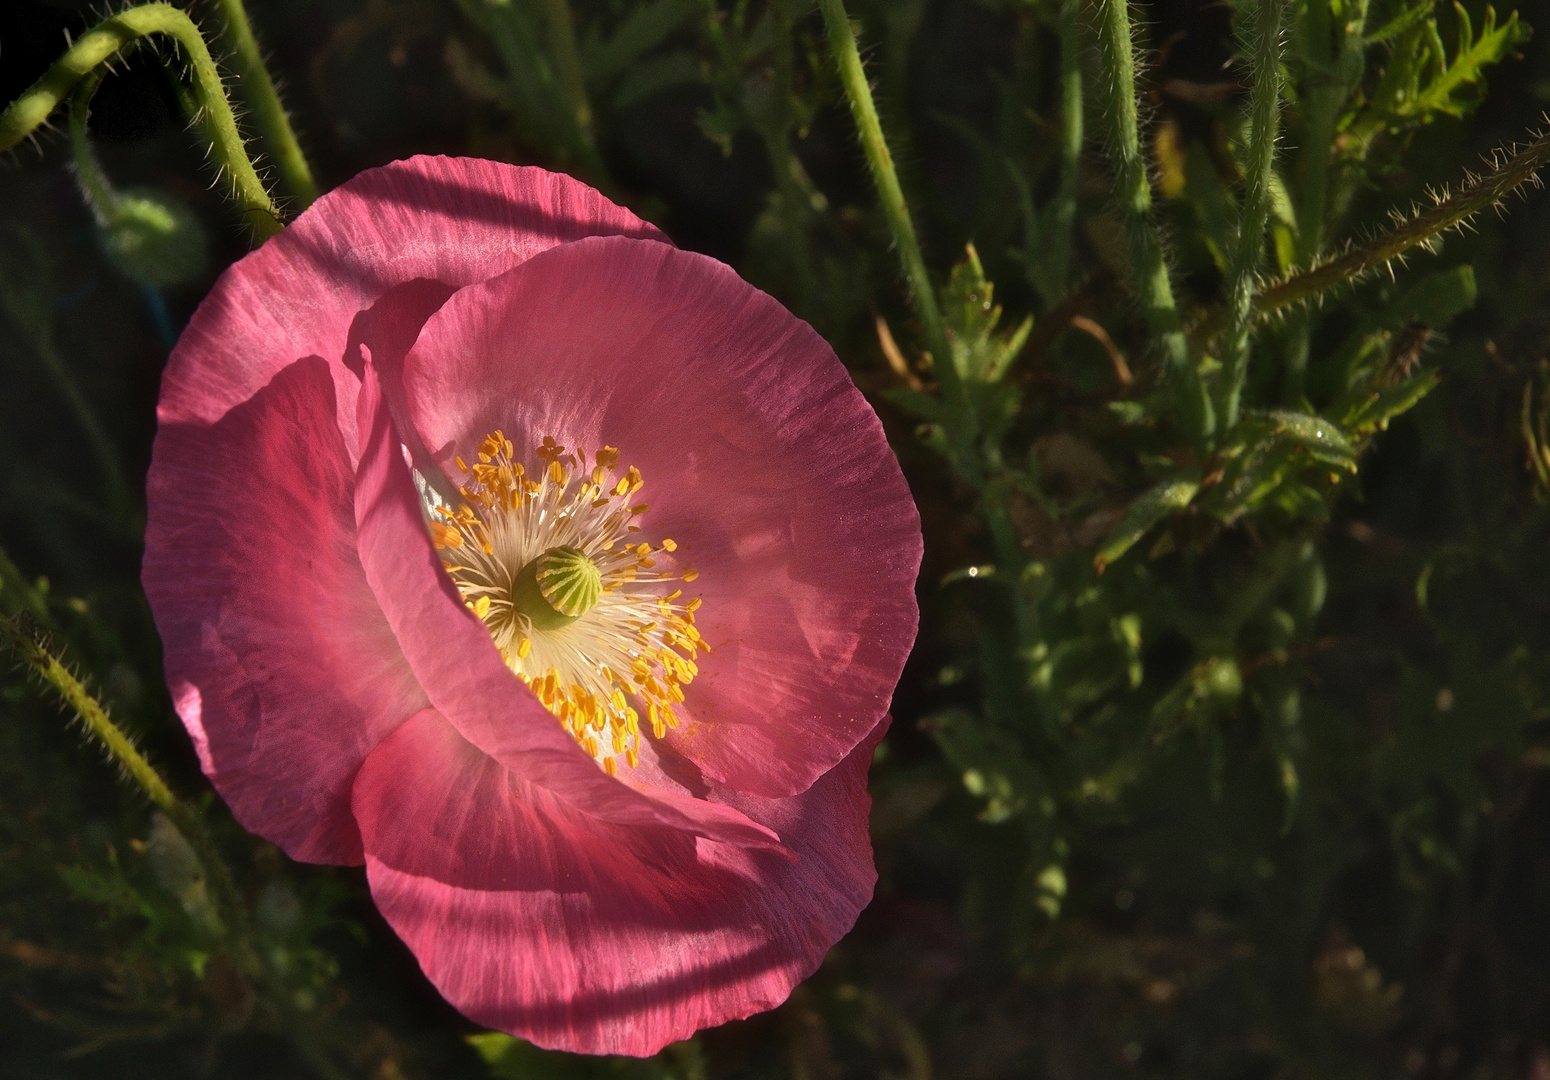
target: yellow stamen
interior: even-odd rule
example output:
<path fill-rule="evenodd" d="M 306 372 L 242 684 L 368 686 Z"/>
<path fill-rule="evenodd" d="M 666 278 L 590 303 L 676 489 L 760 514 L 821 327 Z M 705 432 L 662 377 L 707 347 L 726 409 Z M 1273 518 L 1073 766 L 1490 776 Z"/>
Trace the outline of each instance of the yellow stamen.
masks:
<path fill-rule="evenodd" d="M 479 443 L 472 463 L 453 457 L 463 477 L 456 506 L 433 498 L 426 508 L 432 542 L 471 611 L 483 621 L 504 661 L 608 775 L 616 775 L 621 757 L 628 768 L 637 767 L 643 715 L 652 737 L 661 738 L 681 723 L 674 706 L 685 702 L 684 688 L 700 673 L 695 657 L 710 650 L 692 623 L 701 600 L 682 601 L 682 589 L 665 592 L 677 568 L 658 572 L 658 557 L 678 551 L 678 543 L 664 538 L 656 548 L 636 537 L 650 507 L 630 499 L 645 483 L 636 466 L 609 480 L 619 461 L 619 448 L 604 446 L 590 454 L 569 451 L 552 436 L 545 436 L 531 452 L 537 466 L 515 460 L 515 444 L 497 429 Z M 561 548 L 573 552 L 572 561 L 596 567 L 602 591 L 590 604 L 570 604 L 563 619 L 547 621 L 535 613 L 518 577 L 539 558 Z M 555 594 L 559 586 L 551 567 L 539 584 Z M 687 567 L 675 576 L 692 583 L 699 572 Z"/>

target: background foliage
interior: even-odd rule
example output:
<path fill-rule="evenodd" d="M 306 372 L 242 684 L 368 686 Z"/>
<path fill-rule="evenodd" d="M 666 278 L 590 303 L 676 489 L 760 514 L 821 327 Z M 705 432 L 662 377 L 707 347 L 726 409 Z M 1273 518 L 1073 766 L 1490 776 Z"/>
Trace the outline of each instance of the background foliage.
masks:
<path fill-rule="evenodd" d="M 411 152 L 471 154 L 570 170 L 773 293 L 826 334 L 884 417 L 923 511 L 922 633 L 873 772 L 878 897 L 819 972 L 776 1012 L 706 1033 L 647 1062 L 569 1058 L 472 1028 L 440 1001 L 371 906 L 361 872 L 296 865 L 234 825 L 203 779 L 168 701 L 137 570 L 155 391 L 166 352 L 203 292 L 263 224 L 206 164 L 207 132 L 183 123 L 200 86 L 186 45 L 133 49 L 105 72 L 84 127 L 14 152 L 0 176 L 0 606 L 19 665 L 0 673 L 0 1075 L 24 1077 L 721 1078 L 1448 1077 L 1550 1078 L 1550 205 L 1533 191 L 1445 239 L 1422 220 L 1408 266 L 1362 257 L 1363 245 L 1533 127 L 1550 94 L 1541 12 L 1399 0 L 1159 0 L 1133 9 L 1140 82 L 1133 83 L 1113 0 L 859 0 L 850 10 L 935 293 L 925 295 L 857 141 L 832 14 L 801 0 L 254 0 L 250 13 L 321 187 Z M 39 634 L 128 729 L 184 801 L 155 811 L 35 679 Z M 0 19 L 0 100 L 15 100 L 99 16 L 69 0 L 29 0 Z M 223 3 L 193 10 L 227 71 L 243 60 Z M 254 142 L 278 164 L 271 189 L 283 212 L 307 198 L 280 146 Z M 188 836 L 222 851 L 233 878 L 221 879 Z M 1354 245 L 1359 253 L 1320 277 L 1297 277 Z M 1139 103 L 1140 139 L 1126 144 L 1126 102 Z"/>

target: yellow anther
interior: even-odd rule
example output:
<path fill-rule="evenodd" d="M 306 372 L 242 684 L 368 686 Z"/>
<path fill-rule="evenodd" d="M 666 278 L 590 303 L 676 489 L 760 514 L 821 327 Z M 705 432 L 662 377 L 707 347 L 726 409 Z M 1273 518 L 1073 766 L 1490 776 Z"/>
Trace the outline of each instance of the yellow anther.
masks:
<path fill-rule="evenodd" d="M 691 613 L 698 611 L 702 604 L 702 598 L 696 597 L 688 602 L 685 606 L 686 610 Z"/>
<path fill-rule="evenodd" d="M 476 461 L 454 458 L 464 477 L 459 504 L 426 506 L 430 536 L 471 611 L 485 623 L 504 662 L 609 776 L 639 764 L 640 729 L 647 723 L 658 738 L 680 724 L 673 705 L 685 701 L 684 687 L 700 673 L 693 657 L 706 648 L 692 625 L 699 599 L 683 603 L 681 588 L 661 596 L 654 554 L 679 551 L 679 543 L 667 538 L 654 547 L 639 535 L 649 504 L 627 498 L 643 486 L 641 471 L 633 466 L 616 476 L 620 450 L 606 445 L 589 454 L 568 451 L 552 436 L 544 436 L 524 464 L 503 432 L 496 429 L 478 445 Z M 572 547 L 590 560 L 599 575 L 600 595 L 568 622 L 539 624 L 514 587 L 521 573 L 539 554 Z M 562 585 L 547 574 L 541 583 L 554 592 Z M 698 574 L 690 567 L 680 575 L 693 582 Z"/>

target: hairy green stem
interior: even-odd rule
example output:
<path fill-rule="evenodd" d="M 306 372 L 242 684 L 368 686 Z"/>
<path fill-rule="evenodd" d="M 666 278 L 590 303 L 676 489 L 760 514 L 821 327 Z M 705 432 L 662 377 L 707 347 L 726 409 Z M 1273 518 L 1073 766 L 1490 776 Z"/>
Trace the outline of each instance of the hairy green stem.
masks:
<path fill-rule="evenodd" d="M 90 205 L 101 215 L 111 215 L 119 205 L 118 195 L 112 188 L 95 157 L 88 140 L 87 127 L 91 100 L 101 79 L 100 69 L 87 75 L 73 93 L 69 115 L 69 131 L 73 158 L 78 179 Z"/>
<path fill-rule="evenodd" d="M 977 424 L 964 381 L 947 342 L 945 328 L 896 170 L 885 139 L 843 0 L 819 0 L 827 31 L 828 42 L 848 98 L 863 150 L 910 287 L 915 308 L 923 327 L 949 420 L 946 433 L 960 466 L 977 484 L 980 472 L 976 443 Z"/>
<path fill-rule="evenodd" d="M 1098 32 L 1103 57 L 1101 86 L 1117 199 L 1121 211 L 1137 297 L 1178 404 L 1184 429 L 1196 447 L 1204 448 L 1210 443 L 1215 425 L 1212 404 L 1191 358 L 1171 286 L 1161 238 L 1153 216 L 1152 197 L 1145 159 L 1140 146 L 1135 64 L 1127 0 L 1097 0 Z"/>
<path fill-rule="evenodd" d="M 42 77 L 0 114 L 0 153 L 12 148 L 42 125 L 82 78 L 132 44 L 150 35 L 164 35 L 176 42 L 188 64 L 190 80 L 188 99 L 211 144 L 211 155 L 219 171 L 229 177 L 240 212 L 261 240 L 278 233 L 282 227 L 279 213 L 250 162 L 216 66 L 197 27 L 183 11 L 163 3 L 152 3 L 120 12 L 81 36 Z"/>
<path fill-rule="evenodd" d="M 299 209 L 304 209 L 317 198 L 318 193 L 315 181 L 263 59 L 242 0 L 217 0 L 215 8 L 224 26 L 223 40 L 231 47 L 230 63 L 239 80 L 239 90 L 251 110 L 251 114 L 274 161 L 284 187 L 299 204 Z"/>
<path fill-rule="evenodd" d="M 0 643 L 10 647 L 58 696 L 72 710 L 154 804 L 163 812 L 194 849 L 209 875 L 219 901 L 235 930 L 246 935 L 249 919 L 230 872 L 198 819 L 172 792 L 166 783 L 112 719 L 103 705 L 71 673 L 36 636 L 22 627 L 15 619 L 0 617 Z"/>
<path fill-rule="evenodd" d="M 1070 254 L 1076 217 L 1081 154 L 1084 138 L 1081 0 L 1063 0 L 1059 12 L 1060 74 L 1061 111 L 1059 133 L 1059 186 L 1054 198 L 1046 247 L 1051 280 L 1057 282 L 1062 292 L 1069 287 Z M 1050 297 L 1047 301 L 1054 302 L 1059 297 Z"/>
<path fill-rule="evenodd" d="M 298 1012 L 280 976 L 253 946 L 251 920 L 232 873 L 197 816 L 180 800 L 109 715 L 106 709 L 37 637 L 12 618 L 0 617 L 0 643 L 14 651 L 70 708 L 191 846 L 209 878 L 219 907 L 229 929 L 227 939 L 241 968 L 269 991 L 271 1001 L 286 1023 L 286 1033 L 313 1072 L 324 1080 L 343 1080 L 344 1076 L 319 1047 L 306 1017 Z"/>
<path fill-rule="evenodd" d="M 1246 152 L 1245 188 L 1236 241 L 1229 260 L 1229 318 L 1222 356 L 1222 381 L 1224 389 L 1220 412 L 1223 431 L 1229 431 L 1236 424 L 1248 362 L 1256 278 L 1263 250 L 1271 199 L 1271 181 L 1279 127 L 1281 40 L 1283 0 L 1257 0 L 1250 37 L 1253 75 L 1250 105 L 1250 126 Z"/>
<path fill-rule="evenodd" d="M 10 647 L 74 712 L 156 806 L 166 814 L 193 845 L 195 838 L 185 827 L 192 821 L 188 811 L 176 798 L 161 777 L 111 719 L 103 706 L 36 637 L 11 618 L 0 618 L 0 642 Z"/>
<path fill-rule="evenodd" d="M 1525 184 L 1536 181 L 1536 172 L 1550 161 L 1550 132 L 1522 147 L 1499 152 L 1491 168 L 1482 175 L 1472 177 L 1455 193 L 1388 232 L 1338 258 L 1308 270 L 1262 291 L 1254 300 L 1256 313 L 1266 314 L 1323 294 L 1384 265 L 1415 247 L 1426 245 L 1435 237 L 1496 204 Z"/>

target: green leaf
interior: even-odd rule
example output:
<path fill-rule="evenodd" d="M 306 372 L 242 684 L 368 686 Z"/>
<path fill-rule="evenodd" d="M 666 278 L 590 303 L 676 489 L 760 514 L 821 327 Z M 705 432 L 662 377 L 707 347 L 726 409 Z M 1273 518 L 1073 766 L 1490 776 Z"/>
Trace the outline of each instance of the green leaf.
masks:
<path fill-rule="evenodd" d="M 1356 471 L 1356 450 L 1339 426 L 1317 415 L 1283 410 L 1271 410 L 1256 414 L 1271 424 L 1273 434 L 1289 440 L 1308 452 L 1317 460 L 1352 472 Z"/>
<path fill-rule="evenodd" d="M 618 79 L 634 79 L 640 72 L 631 70 L 639 67 L 646 54 L 659 46 L 703 9 L 702 0 L 653 0 L 633 10 L 615 29 L 606 42 L 599 41 L 594 33 L 584 45 L 583 63 L 588 83 L 600 89 Z"/>
<path fill-rule="evenodd" d="M 1386 427 L 1390 420 L 1414 407 L 1440 382 L 1440 374 L 1433 369 L 1420 373 L 1402 383 L 1374 393 L 1349 415 L 1343 425 L 1354 434 L 1365 435 Z"/>
<path fill-rule="evenodd" d="M 1200 487 L 1198 480 L 1180 478 L 1165 481 L 1152 488 L 1135 500 L 1095 557 L 1094 565 L 1100 573 L 1110 564 L 1122 556 L 1154 526 L 1191 503 Z"/>
<path fill-rule="evenodd" d="M 952 360 L 962 376 L 969 382 L 992 383 L 1000 380 L 1022 349 L 1032 329 L 1033 319 L 1029 316 L 1011 333 L 996 334 L 1003 310 L 994 304 L 994 283 L 987 281 L 975 247 L 971 244 L 966 247 L 965 256 L 953 269 L 941 294 L 943 317 L 953 355 Z"/>
<path fill-rule="evenodd" d="M 1456 54 L 1450 63 L 1440 56 L 1437 60 L 1438 73 L 1418 94 L 1397 105 L 1392 111 L 1398 118 L 1426 118 L 1435 112 L 1462 118 L 1477 103 L 1479 96 L 1472 88 L 1483 79 L 1485 67 L 1503 60 L 1515 46 L 1527 40 L 1529 33 L 1514 11 L 1505 23 L 1498 28 L 1494 8 L 1486 7 L 1479 37 L 1474 36 L 1468 14 L 1462 6 L 1455 3 L 1458 22 L 1458 38 Z M 1434 18 L 1422 24 L 1435 51 L 1442 49 Z"/>
<path fill-rule="evenodd" d="M 1416 6 L 1403 11 L 1376 30 L 1366 35 L 1365 40 L 1369 46 L 1398 36 L 1423 22 L 1431 15 L 1433 8 L 1432 0 L 1424 0 Z"/>

